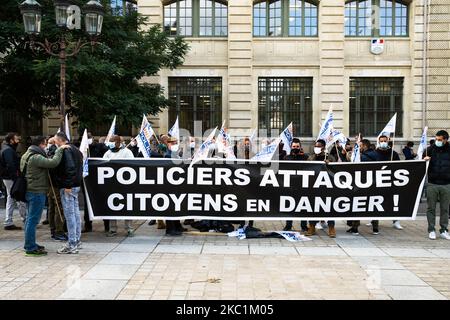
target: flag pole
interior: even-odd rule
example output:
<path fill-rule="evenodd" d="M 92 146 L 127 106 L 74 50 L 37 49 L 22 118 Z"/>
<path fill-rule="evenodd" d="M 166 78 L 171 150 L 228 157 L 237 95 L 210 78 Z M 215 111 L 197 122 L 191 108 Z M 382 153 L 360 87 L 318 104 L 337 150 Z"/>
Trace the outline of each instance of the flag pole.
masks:
<path fill-rule="evenodd" d="M 394 129 L 392 142 L 391 155 L 391 161 L 393 161 L 394 144 L 395 142 L 395 131 Z"/>

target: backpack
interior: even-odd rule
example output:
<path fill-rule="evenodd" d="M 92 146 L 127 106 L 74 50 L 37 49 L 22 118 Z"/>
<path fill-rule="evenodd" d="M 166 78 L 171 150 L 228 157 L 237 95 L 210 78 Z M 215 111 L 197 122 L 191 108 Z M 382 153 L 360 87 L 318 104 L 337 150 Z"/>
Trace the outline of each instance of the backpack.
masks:
<path fill-rule="evenodd" d="M 29 160 L 31 156 L 35 155 L 35 153 L 31 153 L 26 160 L 24 168 L 24 171 L 19 173 L 19 175 L 16 180 L 15 179 L 11 188 L 11 196 L 14 200 L 24 202 L 26 202 L 26 195 L 27 187 L 26 174 L 28 163 Z"/>

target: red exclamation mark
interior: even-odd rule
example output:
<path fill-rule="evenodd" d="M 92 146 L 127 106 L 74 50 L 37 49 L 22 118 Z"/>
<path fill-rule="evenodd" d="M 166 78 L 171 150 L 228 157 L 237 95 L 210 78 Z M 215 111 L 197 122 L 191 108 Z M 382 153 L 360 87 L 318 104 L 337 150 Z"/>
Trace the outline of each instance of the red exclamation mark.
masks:
<path fill-rule="evenodd" d="M 399 199 L 399 195 L 393 195 L 394 208 L 393 209 L 394 212 L 398 212 L 399 208 L 398 207 Z"/>

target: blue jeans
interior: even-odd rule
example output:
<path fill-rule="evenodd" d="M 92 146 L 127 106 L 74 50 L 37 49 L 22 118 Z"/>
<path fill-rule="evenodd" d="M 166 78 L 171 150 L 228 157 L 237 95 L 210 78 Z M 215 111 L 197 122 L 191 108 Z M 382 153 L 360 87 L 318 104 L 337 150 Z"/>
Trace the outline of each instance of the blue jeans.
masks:
<path fill-rule="evenodd" d="M 46 197 L 46 193 L 38 193 L 26 192 L 27 208 L 27 215 L 25 223 L 25 242 L 24 249 L 27 251 L 32 251 L 37 249 L 36 238 L 36 227 L 40 221 L 44 206 L 45 206 Z"/>
<path fill-rule="evenodd" d="M 81 221 L 79 208 L 78 195 L 81 187 L 73 187 L 69 193 L 65 192 L 65 189 L 60 189 L 61 200 L 63 208 L 64 214 L 66 220 L 68 233 L 68 243 L 71 248 L 73 248 L 77 245 L 80 240 L 81 236 Z"/>

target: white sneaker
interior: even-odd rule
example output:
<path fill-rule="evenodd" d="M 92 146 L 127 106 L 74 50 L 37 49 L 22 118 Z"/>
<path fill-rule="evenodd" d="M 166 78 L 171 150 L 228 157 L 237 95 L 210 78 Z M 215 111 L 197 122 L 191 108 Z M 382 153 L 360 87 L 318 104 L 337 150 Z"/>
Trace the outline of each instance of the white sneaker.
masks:
<path fill-rule="evenodd" d="M 372 225 L 372 223 L 370 222 L 366 224 L 367 227 L 371 227 Z"/>
<path fill-rule="evenodd" d="M 436 240 L 436 235 L 435 231 L 433 231 L 429 233 L 429 239 L 432 240 Z"/>
<path fill-rule="evenodd" d="M 323 228 L 320 222 L 319 222 L 317 223 L 316 224 L 315 229 L 319 230 L 323 229 Z"/>
<path fill-rule="evenodd" d="M 442 238 L 448 240 L 450 240 L 450 234 L 446 231 L 440 234 L 441 239 Z"/>
<path fill-rule="evenodd" d="M 401 225 L 399 220 L 398 220 L 393 223 L 393 227 L 398 230 L 402 230 L 403 228 Z"/>

